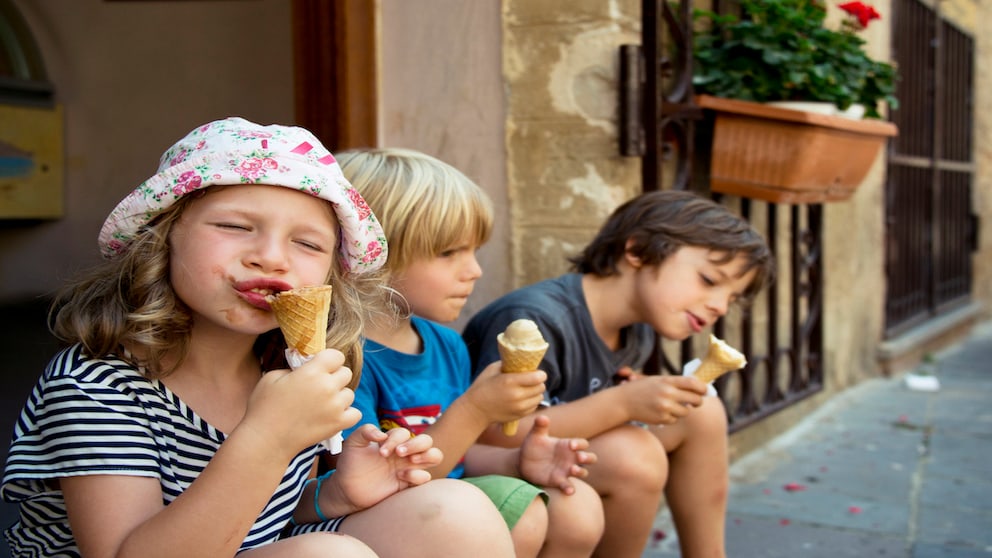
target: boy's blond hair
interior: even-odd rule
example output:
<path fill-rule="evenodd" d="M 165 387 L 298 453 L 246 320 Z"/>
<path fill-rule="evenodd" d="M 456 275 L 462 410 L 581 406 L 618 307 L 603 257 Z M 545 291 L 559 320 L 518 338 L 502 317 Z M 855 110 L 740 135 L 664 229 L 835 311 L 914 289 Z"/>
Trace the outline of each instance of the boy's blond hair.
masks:
<path fill-rule="evenodd" d="M 382 225 L 390 248 L 386 269 L 389 274 L 397 273 L 418 259 L 432 258 L 465 241 L 477 247 L 483 245 L 491 234 L 494 219 L 491 200 L 479 186 L 456 168 L 434 157 L 415 150 L 399 148 L 349 149 L 335 154 L 345 176 L 364 198 Z"/>

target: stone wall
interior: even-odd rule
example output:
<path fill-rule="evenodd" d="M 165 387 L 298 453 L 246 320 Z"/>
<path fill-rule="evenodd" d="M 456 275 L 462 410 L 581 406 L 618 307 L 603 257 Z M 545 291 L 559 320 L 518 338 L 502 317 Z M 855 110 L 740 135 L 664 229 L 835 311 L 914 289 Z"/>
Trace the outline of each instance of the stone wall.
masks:
<path fill-rule="evenodd" d="M 992 111 L 988 110 L 992 105 L 992 74 L 988 69 L 988 61 L 992 60 L 992 37 L 986 32 L 979 32 L 978 22 L 987 22 L 992 15 L 992 3 L 975 0 L 946 1 L 941 7 L 949 14 L 954 14 L 954 21 L 965 30 L 970 31 L 976 42 L 975 54 L 974 113 L 974 136 L 976 172 L 973 187 L 973 209 L 981 220 L 979 231 L 979 248 L 973 258 L 973 298 L 983 304 L 984 318 L 992 318 L 992 186 Z"/>
<path fill-rule="evenodd" d="M 508 189 L 511 221 L 511 246 L 514 287 L 557 275 L 566 270 L 566 258 L 581 249 L 615 207 L 637 193 L 640 187 L 640 163 L 638 158 L 626 158 L 619 155 L 617 130 L 619 45 L 640 42 L 640 9 L 637 0 L 577 0 L 569 3 L 566 11 L 558 0 L 507 0 L 503 2 L 503 68 L 507 100 L 506 128 Z"/>
<path fill-rule="evenodd" d="M 503 68 L 507 99 L 506 134 L 512 269 L 514 287 L 562 273 L 566 267 L 565 258 L 583 246 L 610 211 L 640 189 L 640 160 L 620 157 L 617 148 L 618 47 L 624 43 L 640 43 L 640 4 L 631 0 L 571 2 L 567 11 L 554 0 L 507 0 L 503 2 Z M 885 160 L 881 153 L 861 188 L 850 201 L 826 204 L 823 250 L 825 291 L 824 332 L 826 391 L 735 436 L 735 456 L 815 407 L 835 392 L 881 372 L 877 357 L 884 330 L 885 301 L 884 204 Z M 944 1 L 941 8 L 947 17 L 973 34 L 978 42 L 975 107 L 990 106 L 990 79 L 980 61 L 992 57 L 992 41 L 968 28 L 992 11 L 975 0 Z M 992 117 L 976 107 L 976 152 L 975 211 L 992 223 L 992 194 L 984 186 L 992 170 Z M 975 257 L 975 299 L 988 311 L 992 298 L 992 226 L 982 227 L 980 250 Z M 884 17 L 865 31 L 869 54 L 877 58 L 889 58 L 891 0 L 879 0 L 872 3 Z M 829 21 L 836 22 L 841 14 L 834 6 Z"/>

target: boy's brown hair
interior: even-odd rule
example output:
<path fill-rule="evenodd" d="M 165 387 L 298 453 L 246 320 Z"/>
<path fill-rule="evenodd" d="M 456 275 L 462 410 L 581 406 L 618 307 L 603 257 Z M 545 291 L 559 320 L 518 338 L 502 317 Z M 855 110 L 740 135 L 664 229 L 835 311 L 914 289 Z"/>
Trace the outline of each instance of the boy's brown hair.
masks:
<path fill-rule="evenodd" d="M 774 279 L 775 271 L 774 259 L 764 238 L 744 219 L 715 202 L 688 191 L 666 190 L 644 193 L 624 203 L 613 212 L 596 236 L 579 255 L 569 259 L 574 271 L 602 276 L 618 274 L 618 264 L 628 252 L 649 266 L 659 264 L 680 248 L 689 246 L 709 249 L 714 253 L 716 262 L 723 263 L 743 254 L 746 262 L 743 274 L 755 269 L 756 276 L 740 299 L 745 305 Z"/>

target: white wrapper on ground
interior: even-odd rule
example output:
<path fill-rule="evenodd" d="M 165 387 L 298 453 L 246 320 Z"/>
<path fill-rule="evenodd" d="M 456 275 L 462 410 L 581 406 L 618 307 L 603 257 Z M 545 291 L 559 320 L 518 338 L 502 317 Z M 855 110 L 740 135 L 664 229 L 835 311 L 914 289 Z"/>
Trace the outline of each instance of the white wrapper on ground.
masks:
<path fill-rule="evenodd" d="M 285 350 L 285 355 L 290 368 L 295 370 L 314 357 L 306 356 L 299 353 L 296 349 L 289 348 Z M 321 442 L 321 446 L 323 447 L 333 455 L 336 455 L 342 452 L 343 438 L 342 433 L 338 432 L 337 434 L 328 439 Z"/>

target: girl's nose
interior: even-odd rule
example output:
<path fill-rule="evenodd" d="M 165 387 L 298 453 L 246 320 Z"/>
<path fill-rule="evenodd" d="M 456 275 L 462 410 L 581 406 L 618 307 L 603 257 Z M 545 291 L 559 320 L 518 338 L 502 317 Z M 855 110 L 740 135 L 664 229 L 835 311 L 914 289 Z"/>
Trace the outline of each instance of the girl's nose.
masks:
<path fill-rule="evenodd" d="M 254 267 L 268 273 L 286 271 L 288 268 L 288 254 L 287 247 L 280 241 L 273 237 L 263 235 L 258 238 L 256 243 L 246 256 L 246 262 L 250 267 Z"/>

